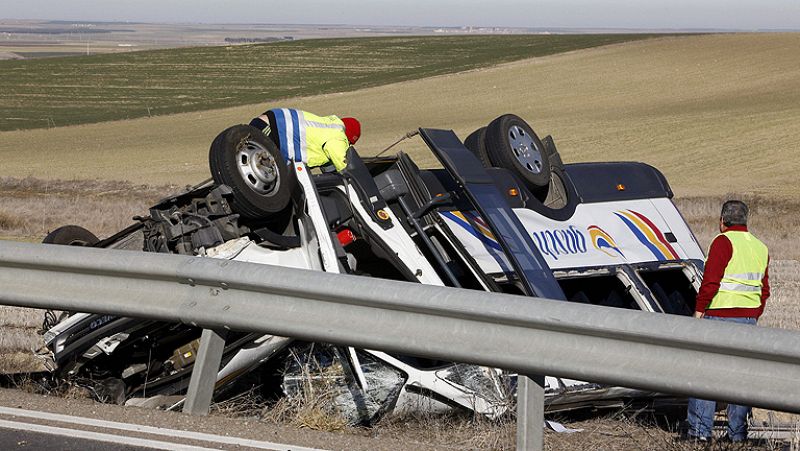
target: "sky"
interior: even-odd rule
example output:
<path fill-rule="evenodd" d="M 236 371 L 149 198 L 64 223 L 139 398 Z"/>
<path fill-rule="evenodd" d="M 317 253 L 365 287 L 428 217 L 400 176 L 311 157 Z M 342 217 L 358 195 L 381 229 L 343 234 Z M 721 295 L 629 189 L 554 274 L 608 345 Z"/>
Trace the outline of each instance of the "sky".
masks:
<path fill-rule="evenodd" d="M 538 28 L 658 28 L 777 29 L 800 29 L 800 0 L 476 0 L 281 0 L 12 0 L 0 0 L 0 19 L 25 19 L 202 23 L 334 24 L 357 25 L 448 26 L 524 27 Z"/>

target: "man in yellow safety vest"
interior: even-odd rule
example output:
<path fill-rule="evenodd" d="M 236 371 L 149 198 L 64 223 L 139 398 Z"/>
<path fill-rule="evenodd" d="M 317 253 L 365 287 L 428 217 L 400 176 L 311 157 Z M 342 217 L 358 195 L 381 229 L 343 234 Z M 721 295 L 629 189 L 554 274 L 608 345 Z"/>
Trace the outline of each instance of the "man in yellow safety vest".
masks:
<path fill-rule="evenodd" d="M 732 200 L 723 204 L 719 226 L 720 233 L 712 242 L 708 252 L 701 286 L 697 296 L 694 317 L 754 325 L 762 313 L 770 291 L 768 276 L 769 255 L 767 247 L 747 230 L 748 208 L 742 201 Z M 689 425 L 688 438 L 700 441 L 707 441 L 711 439 L 716 401 L 689 398 L 687 421 Z M 750 407 L 728 404 L 728 439 L 732 441 L 742 441 L 747 439 L 747 424 Z"/>
<path fill-rule="evenodd" d="M 360 138 L 361 128 L 359 121 L 354 118 L 348 117 L 340 118 L 336 116 L 318 116 L 311 113 L 295 109 L 281 108 L 269 110 L 252 120 L 250 124 L 267 134 L 278 147 L 287 161 L 304 162 L 310 167 L 318 167 L 333 164 L 337 171 L 341 171 L 346 165 L 346 152 Z"/>

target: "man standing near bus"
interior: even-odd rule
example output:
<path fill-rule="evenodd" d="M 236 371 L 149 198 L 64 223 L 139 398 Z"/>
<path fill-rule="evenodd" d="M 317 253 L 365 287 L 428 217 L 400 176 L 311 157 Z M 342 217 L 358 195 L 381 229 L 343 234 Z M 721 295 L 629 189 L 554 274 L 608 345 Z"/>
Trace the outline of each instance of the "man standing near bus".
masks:
<path fill-rule="evenodd" d="M 754 325 L 763 312 L 766 301 L 770 295 L 768 276 L 769 255 L 767 247 L 747 230 L 748 208 L 742 201 L 733 200 L 723 203 L 719 225 L 720 234 L 715 237 L 709 248 L 701 286 L 696 299 L 695 318 Z M 689 426 L 688 435 L 690 439 L 705 442 L 711 440 L 716 401 L 689 398 L 687 419 Z M 729 404 L 727 409 L 728 421 L 728 439 L 735 442 L 746 441 L 750 406 Z"/>

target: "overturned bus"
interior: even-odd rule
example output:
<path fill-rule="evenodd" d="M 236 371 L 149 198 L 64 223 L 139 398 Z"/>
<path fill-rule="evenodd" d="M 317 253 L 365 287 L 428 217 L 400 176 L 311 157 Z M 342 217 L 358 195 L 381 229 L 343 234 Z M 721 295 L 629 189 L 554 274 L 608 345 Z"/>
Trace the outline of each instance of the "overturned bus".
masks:
<path fill-rule="evenodd" d="M 362 159 L 352 147 L 342 172 L 313 172 L 303 163 L 285 159 L 277 145 L 251 126 L 237 125 L 225 130 L 212 142 L 209 157 L 212 178 L 179 194 L 161 200 L 129 227 L 102 240 L 79 226 L 65 226 L 50 233 L 44 242 L 187 255 L 284 266 L 486 291 L 488 303 L 494 291 L 666 314 L 691 315 L 701 279 L 703 252 L 673 202 L 669 185 L 659 170 L 642 163 L 563 163 L 551 137 L 540 140 L 531 127 L 516 115 L 503 115 L 461 141 L 452 131 L 419 128 L 419 134 L 443 167 L 421 170 L 408 154 Z M 498 369 L 317 343 L 305 343 L 286 337 L 233 332 L 228 335 L 215 395 L 218 400 L 256 386 L 267 396 L 301 397 L 310 389 L 329 391 L 331 406 L 353 423 L 370 424 L 390 412 L 408 409 L 467 409 L 492 418 L 505 414 L 513 403 L 517 377 Z M 201 331 L 193 326 L 85 313 L 49 315 L 45 334 L 56 378 L 74 378 L 92 386 L 97 396 L 111 402 L 179 407 L 188 386 Z M 548 376 L 545 401 L 549 411 L 617 405 L 631 399 L 650 398 L 658 394 Z"/>

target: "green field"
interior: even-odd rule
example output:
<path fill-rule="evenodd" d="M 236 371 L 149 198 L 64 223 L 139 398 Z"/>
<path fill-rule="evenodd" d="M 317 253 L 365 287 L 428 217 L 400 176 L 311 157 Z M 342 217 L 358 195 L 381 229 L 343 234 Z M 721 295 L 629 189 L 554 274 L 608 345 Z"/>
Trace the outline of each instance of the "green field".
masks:
<path fill-rule="evenodd" d="M 46 128 L 220 108 L 286 98 L 347 91 L 396 82 L 464 71 L 522 59 L 647 38 L 653 35 L 533 35 L 325 39 L 242 46 L 188 48 L 22 61 L 0 61 L 0 130 Z"/>

